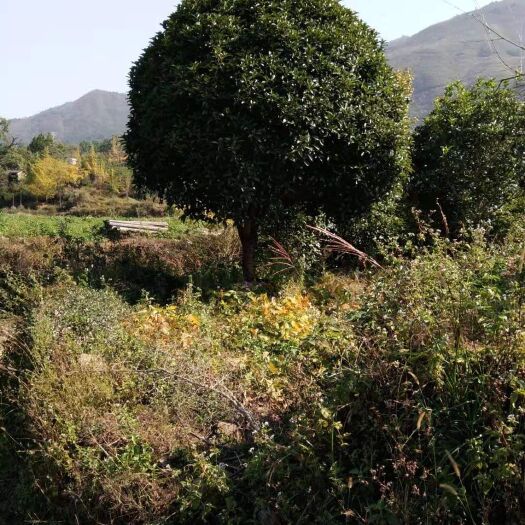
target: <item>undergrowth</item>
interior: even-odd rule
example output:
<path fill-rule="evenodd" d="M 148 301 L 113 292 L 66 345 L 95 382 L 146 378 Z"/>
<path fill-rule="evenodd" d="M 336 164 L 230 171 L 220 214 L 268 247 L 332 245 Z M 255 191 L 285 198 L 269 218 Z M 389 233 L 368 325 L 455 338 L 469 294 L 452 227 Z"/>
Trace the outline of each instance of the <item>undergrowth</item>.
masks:
<path fill-rule="evenodd" d="M 55 244 L 56 253 L 22 250 L 4 262 L 5 309 L 22 316 L 26 343 L 6 346 L 2 362 L 9 430 L 0 444 L 0 450 L 17 451 L 18 468 L 8 467 L 17 497 L 8 499 L 18 510 L 17 519 L 45 522 L 125 524 L 195 523 L 268 524 L 286 523 L 519 524 L 525 515 L 523 488 L 525 466 L 524 257 L 521 234 L 517 229 L 503 245 L 487 244 L 481 232 L 474 232 L 466 242 L 437 241 L 412 259 L 396 258 L 387 268 L 347 275 L 326 273 L 308 286 L 290 281 L 274 293 L 264 289 L 198 287 L 193 277 L 173 288 L 174 299 L 145 294 L 131 301 L 119 284 L 131 278 L 130 268 L 143 268 L 147 275 L 196 275 L 213 260 L 227 268 L 239 246 L 223 237 L 215 246 L 210 235 L 175 248 L 161 240 L 130 240 L 94 246 Z M 77 271 L 90 266 L 91 276 Z"/>

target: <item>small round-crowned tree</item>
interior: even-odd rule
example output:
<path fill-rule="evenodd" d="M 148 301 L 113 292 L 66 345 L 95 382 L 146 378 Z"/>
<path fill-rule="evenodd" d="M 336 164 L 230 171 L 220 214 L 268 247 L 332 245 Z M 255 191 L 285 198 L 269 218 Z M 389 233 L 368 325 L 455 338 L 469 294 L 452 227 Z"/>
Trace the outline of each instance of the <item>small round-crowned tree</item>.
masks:
<path fill-rule="evenodd" d="M 409 160 L 408 105 L 409 91 L 405 76 L 389 68 L 378 35 L 349 10 L 334 0 L 183 0 L 131 70 L 129 99 L 132 111 L 124 141 L 137 184 L 180 207 L 188 217 L 220 221 L 232 219 L 238 228 L 243 250 L 243 267 L 246 281 L 255 279 L 254 257 L 259 227 L 271 213 L 290 207 L 323 212 L 337 220 L 348 220 L 366 211 L 369 205 L 385 194 L 404 170 Z"/>
<path fill-rule="evenodd" d="M 429 212 L 441 209 L 446 217 L 450 233 L 454 236 L 465 226 L 493 225 L 504 207 L 521 195 L 525 176 L 525 105 L 509 86 L 490 80 L 480 79 L 470 88 L 459 82 L 450 85 L 441 98 L 437 99 L 433 110 L 420 127 L 416 128 L 414 139 L 414 172 L 409 187 L 412 202 L 423 211 Z"/>

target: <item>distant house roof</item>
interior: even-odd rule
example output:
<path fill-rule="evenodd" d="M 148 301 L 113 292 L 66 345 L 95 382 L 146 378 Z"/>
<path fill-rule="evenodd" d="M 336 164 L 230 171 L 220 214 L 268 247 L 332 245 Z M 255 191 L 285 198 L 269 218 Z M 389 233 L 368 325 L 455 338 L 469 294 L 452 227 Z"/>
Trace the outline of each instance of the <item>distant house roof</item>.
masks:
<path fill-rule="evenodd" d="M 23 180 L 26 178 L 26 173 L 22 170 L 9 170 L 7 173 L 7 177 L 10 183 L 11 182 L 15 182 Z"/>

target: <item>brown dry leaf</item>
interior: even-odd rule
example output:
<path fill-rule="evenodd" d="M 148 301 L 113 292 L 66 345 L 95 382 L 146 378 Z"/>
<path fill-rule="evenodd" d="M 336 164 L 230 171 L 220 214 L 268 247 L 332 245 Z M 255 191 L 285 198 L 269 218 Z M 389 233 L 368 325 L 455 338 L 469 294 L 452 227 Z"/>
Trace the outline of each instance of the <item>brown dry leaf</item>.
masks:
<path fill-rule="evenodd" d="M 421 429 L 423 422 L 427 415 L 426 411 L 421 411 L 418 418 L 417 423 L 417 429 L 418 431 L 421 430 Z"/>

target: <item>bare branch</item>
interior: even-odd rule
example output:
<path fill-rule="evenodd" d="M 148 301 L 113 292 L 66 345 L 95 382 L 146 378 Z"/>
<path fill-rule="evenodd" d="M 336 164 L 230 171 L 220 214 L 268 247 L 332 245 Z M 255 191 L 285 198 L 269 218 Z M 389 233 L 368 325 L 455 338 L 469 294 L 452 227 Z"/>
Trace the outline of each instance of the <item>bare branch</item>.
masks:
<path fill-rule="evenodd" d="M 231 403 L 238 412 L 244 416 L 254 430 L 258 430 L 260 427 L 259 423 L 254 416 L 241 402 L 237 400 L 231 392 L 224 386 L 220 389 L 213 386 L 204 384 L 178 374 L 167 369 L 156 369 L 148 372 L 152 374 L 161 374 L 175 381 L 185 383 L 194 387 L 210 391 L 222 397 Z"/>
<path fill-rule="evenodd" d="M 487 38 L 490 46 L 494 53 L 505 68 L 513 73 L 512 77 L 505 80 L 511 80 L 522 76 L 522 71 L 519 71 L 512 67 L 502 56 L 495 43 L 497 41 L 503 41 L 525 52 L 525 46 L 522 42 L 518 42 L 505 36 L 487 22 L 482 8 L 477 7 L 475 11 L 467 12 L 448 0 L 441 0 L 445 3 L 453 7 L 462 13 L 472 18 L 482 26 L 487 33 Z"/>

